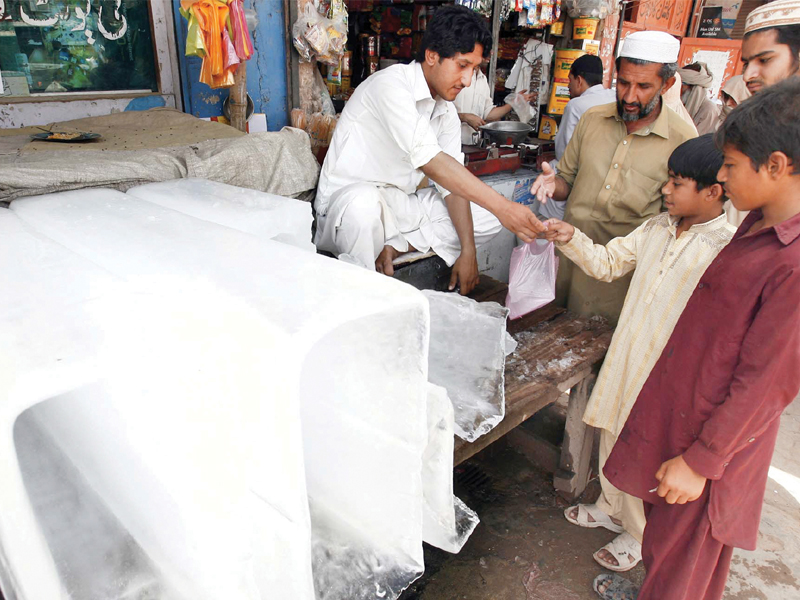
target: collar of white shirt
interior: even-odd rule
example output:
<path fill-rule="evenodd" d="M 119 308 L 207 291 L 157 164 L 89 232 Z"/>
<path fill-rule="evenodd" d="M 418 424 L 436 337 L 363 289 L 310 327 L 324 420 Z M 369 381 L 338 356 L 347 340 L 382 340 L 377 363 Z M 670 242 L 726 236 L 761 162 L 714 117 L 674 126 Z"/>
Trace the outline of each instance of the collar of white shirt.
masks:
<path fill-rule="evenodd" d="M 448 110 L 448 102 L 439 97 L 434 100 L 424 74 L 422 66 L 419 62 L 415 61 L 408 66 L 412 69 L 414 96 L 416 103 L 427 101 L 434 102 L 434 107 L 431 114 L 431 119 L 435 118 Z"/>

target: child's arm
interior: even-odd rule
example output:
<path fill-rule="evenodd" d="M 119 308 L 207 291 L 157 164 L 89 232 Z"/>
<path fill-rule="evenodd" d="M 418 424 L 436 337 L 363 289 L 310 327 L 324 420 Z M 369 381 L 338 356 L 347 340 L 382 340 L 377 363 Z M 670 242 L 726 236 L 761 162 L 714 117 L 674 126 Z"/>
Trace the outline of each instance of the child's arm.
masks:
<path fill-rule="evenodd" d="M 578 229 L 569 224 L 557 219 L 550 219 L 545 222 L 547 229 L 544 236 L 550 241 L 554 241 L 559 250 L 589 276 L 602 281 L 609 282 L 616 280 L 633 270 L 636 265 L 637 242 L 642 230 L 642 225 L 627 236 L 614 238 L 605 246 L 593 243 L 591 239 Z"/>
<path fill-rule="evenodd" d="M 697 440 L 682 455 L 687 465 L 697 474 L 712 480 L 719 480 L 732 457 L 757 439 L 780 415 L 793 400 L 800 386 L 800 301 L 800 272 L 792 271 L 782 280 L 764 291 L 762 303 L 742 343 L 737 366 L 725 401 L 715 408 L 704 425 Z"/>

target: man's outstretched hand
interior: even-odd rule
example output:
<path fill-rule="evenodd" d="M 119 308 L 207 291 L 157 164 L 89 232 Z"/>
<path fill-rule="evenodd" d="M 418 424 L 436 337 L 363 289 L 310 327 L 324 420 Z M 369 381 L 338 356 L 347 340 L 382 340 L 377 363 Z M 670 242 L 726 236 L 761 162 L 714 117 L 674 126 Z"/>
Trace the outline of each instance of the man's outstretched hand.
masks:
<path fill-rule="evenodd" d="M 539 233 L 543 233 L 547 227 L 541 223 L 532 212 L 529 207 L 511 201 L 507 201 L 496 215 L 504 227 L 521 238 L 524 242 L 528 243 L 534 240 Z"/>
<path fill-rule="evenodd" d="M 542 174 L 537 177 L 531 188 L 531 194 L 536 196 L 537 200 L 543 204 L 546 204 L 547 200 L 553 197 L 556 187 L 555 179 L 556 175 L 549 163 L 545 162 L 542 165 Z"/>
<path fill-rule="evenodd" d="M 472 291 L 479 282 L 478 266 L 475 252 L 463 251 L 452 267 L 452 271 L 448 290 L 453 291 L 458 286 L 461 295 L 466 295 Z"/>

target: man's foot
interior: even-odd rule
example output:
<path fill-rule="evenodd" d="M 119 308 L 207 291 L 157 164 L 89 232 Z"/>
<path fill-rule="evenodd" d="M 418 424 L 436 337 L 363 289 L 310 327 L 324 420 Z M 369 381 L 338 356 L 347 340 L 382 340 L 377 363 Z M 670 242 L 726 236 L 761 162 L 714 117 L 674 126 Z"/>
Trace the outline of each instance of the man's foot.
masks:
<path fill-rule="evenodd" d="M 394 273 L 393 262 L 401 253 L 393 247 L 389 245 L 386 245 L 379 255 L 375 262 L 375 267 L 377 272 L 382 273 L 388 276 L 392 276 Z"/>
<path fill-rule="evenodd" d="M 642 548 L 640 543 L 628 533 L 626 532 L 618 536 L 608 544 L 593 554 L 593 558 L 603 567 L 612 571 L 619 572 L 623 572 L 631 570 L 640 562 L 642 557 L 641 552 Z"/>
<path fill-rule="evenodd" d="M 591 528 L 604 527 L 615 533 L 622 533 L 624 530 L 619 520 L 609 516 L 605 512 L 598 508 L 596 504 L 579 504 L 564 510 L 565 517 L 569 522 L 582 527 Z"/>
<path fill-rule="evenodd" d="M 617 575 L 601 574 L 594 579 L 593 588 L 603 600 L 636 600 L 638 593 L 638 589 L 629 581 Z"/>

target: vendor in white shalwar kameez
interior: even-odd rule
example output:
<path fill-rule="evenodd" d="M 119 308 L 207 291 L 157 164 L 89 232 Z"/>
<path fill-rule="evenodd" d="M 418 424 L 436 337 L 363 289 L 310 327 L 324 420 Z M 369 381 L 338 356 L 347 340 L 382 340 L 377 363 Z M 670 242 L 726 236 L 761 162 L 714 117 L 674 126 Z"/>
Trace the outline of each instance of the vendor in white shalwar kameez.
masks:
<path fill-rule="evenodd" d="M 491 50 L 491 36 L 483 20 L 472 11 L 460 6 L 446 6 L 437 10 L 424 35 L 418 60 L 408 65 L 394 65 L 371 76 L 357 88 L 340 117 L 321 172 L 315 207 L 317 222 L 316 247 L 388 275 L 393 275 L 393 260 L 404 252 L 433 250 L 453 268 L 450 287 L 467 294 L 478 282 L 476 246 L 490 239 L 504 226 L 528 242 L 544 229 L 528 207 L 509 201 L 476 178 L 463 165 L 458 115 L 452 101 L 461 90 L 470 85 L 473 73 Z M 436 184 L 434 188 L 417 189 L 425 175 Z"/>

